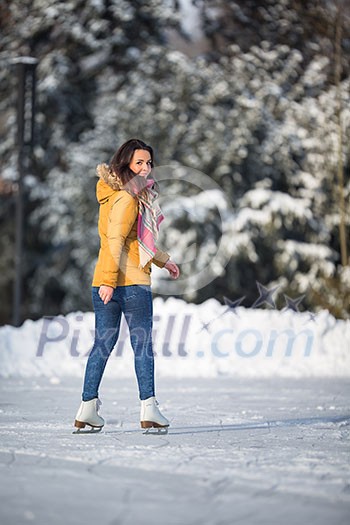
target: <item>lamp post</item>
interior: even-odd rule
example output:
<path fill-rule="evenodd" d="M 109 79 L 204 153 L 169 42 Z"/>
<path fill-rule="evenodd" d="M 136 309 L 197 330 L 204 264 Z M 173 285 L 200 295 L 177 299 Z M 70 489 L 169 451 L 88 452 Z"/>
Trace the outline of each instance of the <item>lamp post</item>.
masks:
<path fill-rule="evenodd" d="M 35 86 L 36 80 L 36 67 L 38 63 L 37 59 L 30 57 L 19 57 L 11 61 L 17 69 L 18 87 L 17 128 L 17 146 L 18 150 L 17 165 L 18 172 L 16 204 L 16 221 L 15 244 L 14 271 L 15 269 L 13 293 L 13 322 L 14 326 L 19 326 L 21 322 L 22 286 L 23 233 L 24 203 L 24 190 L 25 160 L 34 143 Z"/>

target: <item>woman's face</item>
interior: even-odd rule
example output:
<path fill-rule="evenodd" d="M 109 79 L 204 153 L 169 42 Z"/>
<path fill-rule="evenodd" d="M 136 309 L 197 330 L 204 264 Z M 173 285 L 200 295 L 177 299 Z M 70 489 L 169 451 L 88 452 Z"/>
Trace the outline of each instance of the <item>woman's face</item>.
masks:
<path fill-rule="evenodd" d="M 148 151 L 140 149 L 135 150 L 131 161 L 129 166 L 132 171 L 140 176 L 147 177 L 151 171 L 151 161 L 152 161 L 150 153 Z"/>

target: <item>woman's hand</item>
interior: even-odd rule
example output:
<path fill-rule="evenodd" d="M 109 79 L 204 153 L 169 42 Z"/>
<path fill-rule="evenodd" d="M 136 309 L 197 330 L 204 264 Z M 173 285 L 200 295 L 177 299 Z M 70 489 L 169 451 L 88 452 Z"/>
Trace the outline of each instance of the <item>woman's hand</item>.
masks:
<path fill-rule="evenodd" d="M 166 263 L 164 267 L 165 268 L 167 269 L 172 279 L 176 279 L 179 277 L 180 273 L 179 267 L 173 262 L 169 259 Z"/>
<path fill-rule="evenodd" d="M 105 285 L 101 285 L 99 289 L 99 295 L 101 299 L 104 303 L 105 305 L 111 300 L 114 290 L 114 288 L 110 286 Z"/>

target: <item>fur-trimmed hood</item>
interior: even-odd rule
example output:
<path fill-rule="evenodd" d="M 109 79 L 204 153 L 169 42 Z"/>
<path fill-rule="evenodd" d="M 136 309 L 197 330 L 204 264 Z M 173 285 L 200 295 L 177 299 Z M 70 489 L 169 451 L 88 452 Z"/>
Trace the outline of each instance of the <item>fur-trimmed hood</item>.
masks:
<path fill-rule="evenodd" d="M 108 165 L 104 163 L 98 165 L 96 169 L 96 173 L 99 178 L 97 185 L 96 193 L 98 202 L 101 204 L 107 201 L 115 192 L 121 189 L 120 185 L 117 179 L 111 172 Z"/>

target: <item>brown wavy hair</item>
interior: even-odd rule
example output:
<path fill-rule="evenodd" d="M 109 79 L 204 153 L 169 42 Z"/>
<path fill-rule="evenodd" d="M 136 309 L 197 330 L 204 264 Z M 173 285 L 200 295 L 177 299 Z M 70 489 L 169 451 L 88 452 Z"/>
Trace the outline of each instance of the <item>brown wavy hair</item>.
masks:
<path fill-rule="evenodd" d="M 140 139 L 129 139 L 128 141 L 121 145 L 110 161 L 109 168 L 112 174 L 116 179 L 122 188 L 134 195 L 137 195 L 142 192 L 146 185 L 146 181 L 144 177 L 137 175 L 131 170 L 129 166 L 132 160 L 135 150 L 145 150 L 149 152 L 151 157 L 151 166 L 153 169 L 154 163 L 154 156 L 152 147 L 148 145 Z"/>

